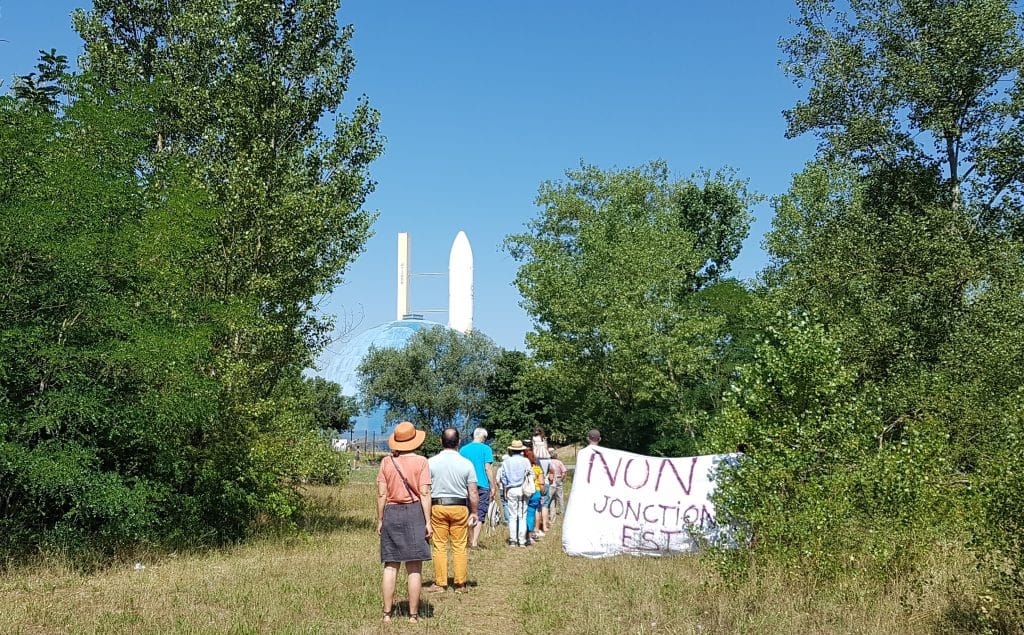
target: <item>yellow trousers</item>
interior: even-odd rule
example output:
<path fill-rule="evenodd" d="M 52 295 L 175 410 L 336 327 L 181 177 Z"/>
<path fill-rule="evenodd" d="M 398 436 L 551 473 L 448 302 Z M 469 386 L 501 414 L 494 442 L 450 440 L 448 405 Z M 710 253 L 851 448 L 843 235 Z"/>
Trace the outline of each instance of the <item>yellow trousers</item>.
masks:
<path fill-rule="evenodd" d="M 448 544 L 450 540 L 451 545 L 454 573 L 454 584 L 459 585 L 466 585 L 468 574 L 467 539 L 469 510 L 466 506 L 433 505 L 431 514 L 432 536 L 432 555 L 435 585 L 446 586 L 448 582 Z"/>

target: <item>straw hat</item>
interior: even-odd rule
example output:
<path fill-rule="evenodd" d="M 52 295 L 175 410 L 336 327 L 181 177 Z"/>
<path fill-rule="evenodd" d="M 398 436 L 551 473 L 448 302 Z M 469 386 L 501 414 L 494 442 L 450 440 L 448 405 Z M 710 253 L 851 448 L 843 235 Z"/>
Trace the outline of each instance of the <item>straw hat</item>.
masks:
<path fill-rule="evenodd" d="M 398 424 L 392 433 L 388 438 L 388 444 L 391 449 L 397 451 L 412 451 L 419 447 L 423 442 L 425 438 L 426 432 L 421 430 L 417 430 L 411 422 L 403 421 Z"/>
<path fill-rule="evenodd" d="M 511 445 L 507 447 L 509 451 L 517 451 L 521 452 L 525 450 L 525 446 L 522 441 L 517 439 L 513 441 Z"/>

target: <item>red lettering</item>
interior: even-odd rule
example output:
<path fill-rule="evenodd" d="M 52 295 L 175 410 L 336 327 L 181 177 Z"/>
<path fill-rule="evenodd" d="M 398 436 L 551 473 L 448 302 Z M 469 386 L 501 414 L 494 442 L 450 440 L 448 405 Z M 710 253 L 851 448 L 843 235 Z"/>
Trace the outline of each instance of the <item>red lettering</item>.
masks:
<path fill-rule="evenodd" d="M 659 491 L 662 477 L 665 471 L 666 466 L 670 468 L 675 476 L 676 480 L 686 495 L 689 495 L 691 490 L 694 472 L 698 457 L 691 458 L 691 464 L 688 478 L 685 484 L 683 479 L 678 472 L 671 459 L 662 459 L 661 465 L 658 472 L 658 477 L 655 486 L 655 491 Z M 594 461 L 592 457 L 591 463 Z"/>
<path fill-rule="evenodd" d="M 626 486 L 635 489 L 639 489 L 645 486 L 649 480 L 650 472 L 650 466 L 647 460 L 643 460 L 643 464 L 645 468 L 645 475 L 642 483 L 633 486 L 629 481 L 630 467 L 634 462 L 635 459 L 630 459 L 626 464 L 623 476 L 623 481 Z"/>
<path fill-rule="evenodd" d="M 599 457 L 606 473 L 610 485 L 614 487 L 622 464 L 622 460 L 620 457 L 619 459 L 614 472 L 614 476 L 608 464 L 602 453 L 598 451 L 594 451 L 591 456 L 588 466 L 587 479 L 588 484 L 592 482 L 592 473 L 594 465 Z"/>
<path fill-rule="evenodd" d="M 700 519 L 702 528 L 713 527 L 717 524 L 713 511 L 708 509 L 706 505 L 702 505 Z"/>

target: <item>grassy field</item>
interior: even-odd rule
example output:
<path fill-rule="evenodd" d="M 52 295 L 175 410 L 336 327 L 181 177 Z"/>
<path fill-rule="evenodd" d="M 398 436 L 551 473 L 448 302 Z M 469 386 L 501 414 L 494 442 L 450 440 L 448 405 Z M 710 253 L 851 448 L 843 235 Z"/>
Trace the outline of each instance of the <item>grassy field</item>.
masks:
<path fill-rule="evenodd" d="M 592 561 L 563 555 L 557 528 L 536 547 L 512 550 L 504 545 L 504 534 L 484 532 L 482 549 L 470 552 L 470 593 L 423 597 L 420 612 L 427 618 L 414 626 L 399 618 L 390 627 L 380 624 L 380 567 L 374 517 L 374 470 L 363 467 L 344 488 L 311 488 L 307 493 L 316 504 L 300 536 L 258 540 L 244 546 L 199 554 L 165 554 L 144 558 L 140 569 L 133 560 L 90 575 L 77 574 L 53 562 L 0 576 L 0 633 L 82 632 L 115 633 L 211 632 L 216 633 L 377 633 L 382 632 L 487 633 L 491 632 L 552 633 L 911 633 L 952 632 L 948 591 L 961 582 L 942 572 L 954 569 L 947 557 L 937 564 L 930 582 L 881 588 L 853 577 L 842 584 L 820 584 L 777 571 L 760 571 L 737 583 L 727 584 L 698 558 L 620 558 Z M 404 574 L 399 581 L 399 605 L 404 608 Z M 429 563 L 424 568 L 424 581 L 433 577 Z"/>

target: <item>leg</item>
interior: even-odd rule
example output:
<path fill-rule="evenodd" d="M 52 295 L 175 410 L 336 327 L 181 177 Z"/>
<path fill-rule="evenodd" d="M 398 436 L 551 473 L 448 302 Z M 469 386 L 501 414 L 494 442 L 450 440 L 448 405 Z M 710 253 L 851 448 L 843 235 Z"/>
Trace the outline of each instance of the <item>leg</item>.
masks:
<path fill-rule="evenodd" d="M 384 621 L 389 623 L 393 605 L 398 569 L 401 563 L 396 562 L 386 562 L 384 568 L 382 585 L 383 605 Z"/>
<path fill-rule="evenodd" d="M 481 532 L 482 523 L 478 522 L 472 529 L 471 542 L 471 546 L 475 548 L 478 547 L 479 536 Z"/>
<path fill-rule="evenodd" d="M 431 521 L 432 529 L 432 555 L 434 575 L 434 588 L 443 589 L 448 585 L 448 552 L 449 530 L 449 520 L 446 513 L 447 506 L 434 505 L 432 509 Z"/>
<path fill-rule="evenodd" d="M 518 525 L 514 507 L 514 500 L 511 494 L 507 492 L 504 501 L 504 509 L 507 528 L 508 526 L 509 540 L 509 544 L 516 544 L 518 531 L 517 526 Z"/>
<path fill-rule="evenodd" d="M 481 528 L 487 517 L 487 512 L 490 499 L 490 490 L 487 488 L 478 488 L 478 523 L 472 528 L 470 538 L 470 545 L 474 548 L 478 547 L 479 536 L 481 532 Z"/>
<path fill-rule="evenodd" d="M 521 489 L 516 489 L 509 494 L 510 518 L 510 539 L 518 545 L 525 545 L 527 532 L 526 523 L 527 512 L 526 505 L 526 500 L 523 496 Z"/>
<path fill-rule="evenodd" d="M 534 533 L 536 529 L 536 508 L 534 502 L 537 496 L 537 493 L 533 493 L 528 500 L 526 506 L 527 506 L 526 515 L 526 530 L 532 540 L 534 537 Z"/>
<path fill-rule="evenodd" d="M 421 586 L 421 575 L 422 561 L 405 562 L 405 564 L 408 580 L 407 579 L 408 589 L 410 618 L 410 622 L 414 623 L 418 622 L 418 607 L 420 598 Z"/>
<path fill-rule="evenodd" d="M 454 575 L 454 583 L 457 591 L 464 590 L 468 577 L 467 541 L 469 510 L 465 507 L 452 507 L 450 512 L 451 516 L 450 532 L 452 548 Z"/>

